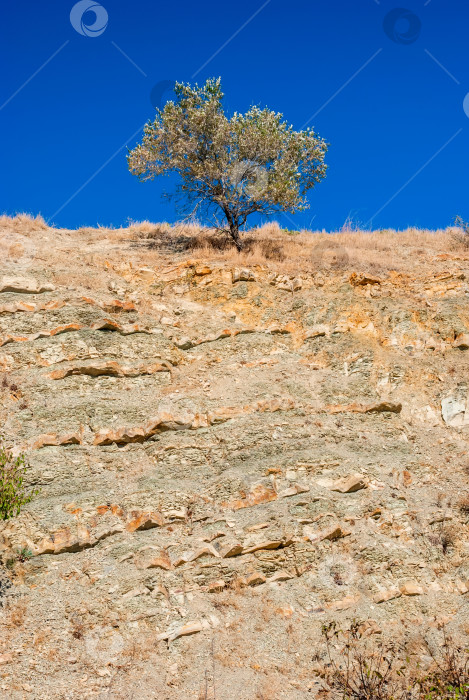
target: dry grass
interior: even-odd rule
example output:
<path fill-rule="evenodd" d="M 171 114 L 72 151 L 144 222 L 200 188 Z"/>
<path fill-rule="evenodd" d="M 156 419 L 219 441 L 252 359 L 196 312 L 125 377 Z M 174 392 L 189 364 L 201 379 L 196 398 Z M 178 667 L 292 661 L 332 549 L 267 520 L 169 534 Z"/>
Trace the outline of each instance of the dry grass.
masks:
<path fill-rule="evenodd" d="M 30 214 L 26 213 L 21 213 L 13 217 L 5 215 L 0 215 L 0 228 L 6 228 L 20 234 L 28 234 L 37 231 L 44 231 L 49 228 L 41 215 L 38 215 L 34 217 Z"/>
<path fill-rule="evenodd" d="M 193 255 L 205 260 L 213 260 L 240 265 L 263 265 L 270 262 L 280 263 L 280 268 L 287 272 L 307 269 L 336 270 L 359 270 L 377 274 L 406 267 L 412 270 L 415 260 L 444 253 L 464 253 L 464 246 L 456 242 L 453 228 L 435 231 L 412 229 L 398 231 L 389 229 L 370 232 L 346 229 L 342 231 L 329 233 L 314 231 L 286 232 L 275 222 L 250 230 L 243 235 L 245 249 L 238 254 L 229 237 L 204 227 L 196 226 L 142 223 L 129 226 L 127 232 L 147 242 L 152 250 L 171 251 Z M 126 229 L 120 229 L 120 235 L 124 236 Z"/>
<path fill-rule="evenodd" d="M 363 639 L 360 623 L 353 621 L 348 630 L 339 630 L 335 622 L 323 627 L 323 637 L 326 649 L 326 663 L 323 667 L 330 687 L 329 697 L 333 700 L 437 700 L 448 700 L 456 698 L 467 698 L 469 691 L 469 651 L 464 643 L 450 635 L 441 624 L 438 628 L 440 632 L 438 643 L 422 638 L 404 646 L 390 641 Z M 423 655 L 426 657 L 425 668 L 421 664 Z"/>
<path fill-rule="evenodd" d="M 460 512 L 466 516 L 469 516 L 469 496 L 463 496 L 460 500 L 458 504 L 458 509 L 459 507 Z"/>
<path fill-rule="evenodd" d="M 94 257 L 99 254 L 112 261 L 128 261 L 137 266 L 156 266 L 194 258 L 237 266 L 268 265 L 283 273 L 294 275 L 304 272 L 322 271 L 336 273 L 362 272 L 378 276 L 393 270 L 403 273 L 414 274 L 416 261 L 422 264 L 440 255 L 468 259 L 468 249 L 455 227 L 434 231 L 411 228 L 401 231 L 391 229 L 372 231 L 354 230 L 347 226 L 337 232 L 313 231 L 287 231 L 274 222 L 249 230 L 241 235 L 246 247 L 239 254 L 228 236 L 196 223 L 186 224 L 153 223 L 148 221 L 130 222 L 128 226 L 114 229 L 102 226 L 95 228 L 83 227 L 73 231 L 62 229 L 49 229 L 42 218 L 21 214 L 13 218 L 1 215 L 0 224 L 4 229 L 33 236 L 47 229 L 56 236 L 56 245 L 50 247 L 37 245 L 41 260 L 46 256 L 52 267 L 56 267 L 55 262 L 72 254 L 81 268 L 85 261 L 98 265 Z"/>
<path fill-rule="evenodd" d="M 452 234 L 456 245 L 461 246 L 467 250 L 469 249 L 469 223 L 465 222 L 462 218 L 458 216 L 455 221 L 455 226 Z"/>
<path fill-rule="evenodd" d="M 274 261 L 282 271 L 293 274 L 306 270 L 360 271 L 378 275 L 392 270 L 405 271 L 414 269 L 415 261 L 445 253 L 464 253 L 463 247 L 456 244 L 452 235 L 452 229 L 435 231 L 408 229 L 402 232 L 392 230 L 369 232 L 360 231 L 331 233 L 302 231 L 296 234 L 286 233 L 277 226 L 269 224 L 244 234 L 245 250 L 239 254 L 227 238 L 204 231 L 198 234 L 188 247 L 191 252 L 206 260 L 216 260 L 237 265 L 262 265 Z"/>
<path fill-rule="evenodd" d="M 9 609 L 9 624 L 15 627 L 20 627 L 24 624 L 26 613 L 26 604 L 23 600 L 19 602 L 11 605 Z"/>

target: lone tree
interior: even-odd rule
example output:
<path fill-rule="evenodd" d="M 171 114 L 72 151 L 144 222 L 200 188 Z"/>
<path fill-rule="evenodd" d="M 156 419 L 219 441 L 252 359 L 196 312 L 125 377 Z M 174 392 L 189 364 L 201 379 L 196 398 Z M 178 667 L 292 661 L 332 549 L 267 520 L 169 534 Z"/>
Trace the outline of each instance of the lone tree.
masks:
<path fill-rule="evenodd" d="M 190 214 L 220 214 L 225 218 L 222 226 L 216 217 L 216 228 L 230 234 L 238 250 L 244 248 L 239 234 L 249 215 L 256 213 L 270 216 L 277 212 L 295 212 L 308 208 L 306 193 L 325 177 L 327 167 L 324 162 L 327 145 L 311 128 L 297 132 L 282 119 L 283 115 L 254 106 L 244 114 L 234 113 L 231 119 L 225 115 L 222 104 L 223 96 L 220 79 L 210 79 L 201 87 L 176 82 L 174 90 L 177 99 L 166 103 L 163 109 L 158 109 L 154 120 L 146 124 L 142 141 L 128 155 L 129 170 L 143 181 L 174 172 L 180 176 L 176 195 L 188 205 Z"/>

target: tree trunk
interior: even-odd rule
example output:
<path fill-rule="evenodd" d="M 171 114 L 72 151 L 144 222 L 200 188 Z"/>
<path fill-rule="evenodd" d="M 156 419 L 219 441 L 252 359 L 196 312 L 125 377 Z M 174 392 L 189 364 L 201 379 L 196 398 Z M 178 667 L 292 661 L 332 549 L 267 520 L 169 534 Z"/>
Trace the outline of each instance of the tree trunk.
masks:
<path fill-rule="evenodd" d="M 239 225 L 234 222 L 230 222 L 230 234 L 236 247 L 239 253 L 242 249 L 243 249 L 244 245 L 240 237 L 239 232 Z"/>
<path fill-rule="evenodd" d="M 226 217 L 229 229 L 230 235 L 239 253 L 243 248 L 244 246 L 239 234 L 239 221 L 237 217 L 232 213 L 228 207 L 223 207 L 223 211 Z"/>

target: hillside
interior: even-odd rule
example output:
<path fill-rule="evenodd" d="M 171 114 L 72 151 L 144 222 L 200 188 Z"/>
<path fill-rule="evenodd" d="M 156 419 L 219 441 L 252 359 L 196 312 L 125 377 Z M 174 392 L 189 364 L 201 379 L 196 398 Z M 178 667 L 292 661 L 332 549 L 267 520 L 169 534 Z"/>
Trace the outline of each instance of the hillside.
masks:
<path fill-rule="evenodd" d="M 36 219 L 1 217 L 0 222 L 0 405 L 2 429 L 8 444 L 27 452 L 30 482 L 42 490 L 17 518 L 1 523 L 0 698 L 121 698 L 270 700 L 311 698 L 328 690 L 321 626 L 334 619 L 343 628 L 358 619 L 370 640 L 393 639 L 430 661 L 421 638 L 437 644 L 440 625 L 467 640 L 469 614 L 468 377 L 469 329 L 469 250 L 449 231 L 422 231 L 288 235 L 273 224 L 248 234 L 248 252 L 238 255 L 201 229 L 143 224 L 121 229 L 55 230 Z"/>

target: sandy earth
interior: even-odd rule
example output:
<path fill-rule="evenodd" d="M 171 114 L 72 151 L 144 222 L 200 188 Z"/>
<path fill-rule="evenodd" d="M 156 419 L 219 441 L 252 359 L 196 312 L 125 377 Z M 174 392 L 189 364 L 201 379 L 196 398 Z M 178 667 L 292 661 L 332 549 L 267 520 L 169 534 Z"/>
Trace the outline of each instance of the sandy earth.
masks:
<path fill-rule="evenodd" d="M 299 238 L 297 259 L 279 260 L 214 251 L 163 246 L 147 231 L 60 231 L 3 218 L 0 237 L 7 252 L 0 276 L 0 412 L 7 443 L 29 455 L 29 482 L 42 490 L 19 516 L 0 526 L 0 698 L 264 699 L 316 697 L 325 688 L 319 667 L 326 662 L 320 627 L 334 618 L 343 627 L 354 619 L 365 621 L 368 637 L 396 639 L 418 649 L 420 636 L 435 637 L 439 622 L 461 635 L 469 632 L 468 472 L 469 253 L 448 244 L 449 233 L 428 246 L 429 234 L 408 234 L 402 242 L 388 234 L 382 246 L 354 236 L 323 237 L 316 252 Z"/>

